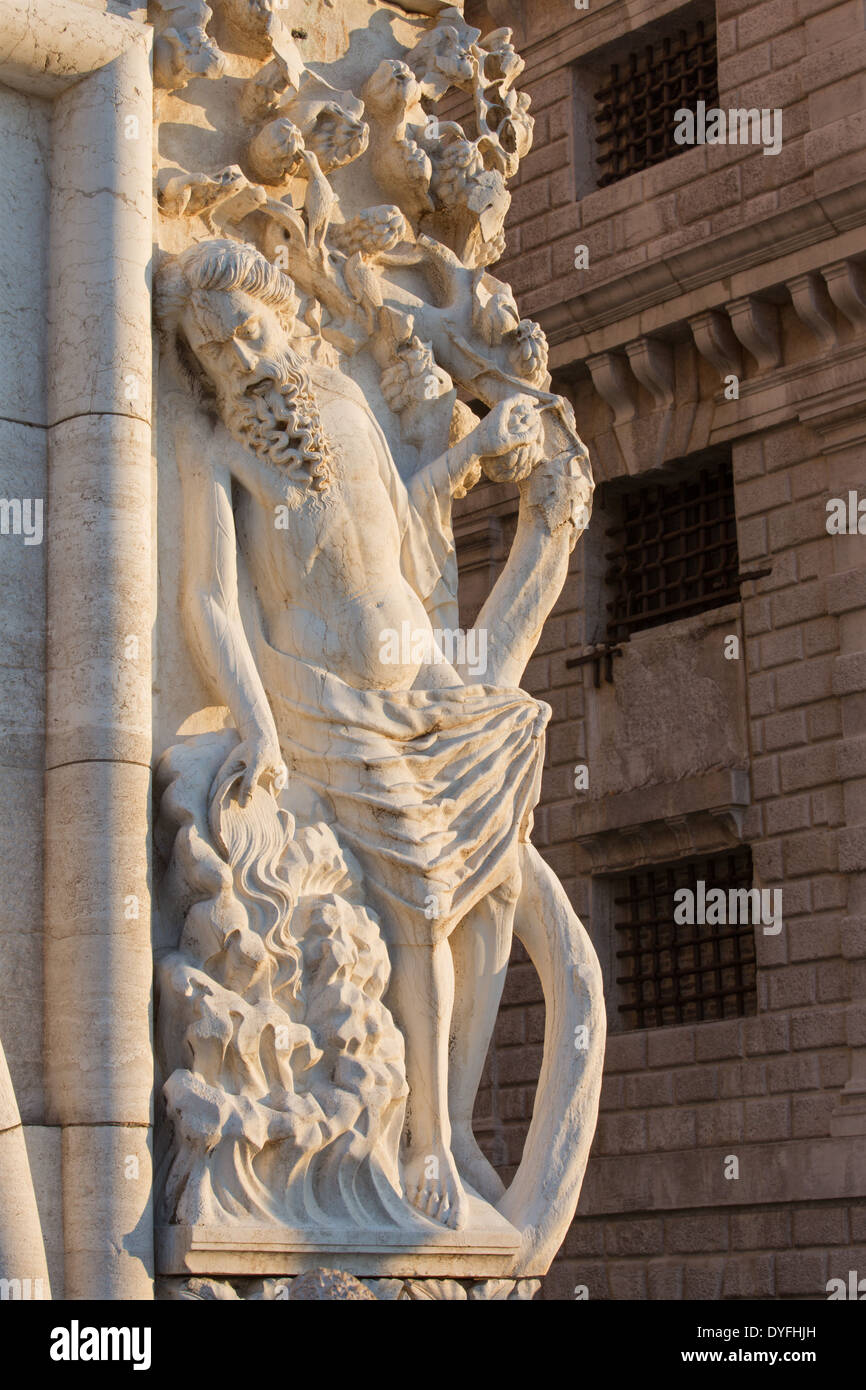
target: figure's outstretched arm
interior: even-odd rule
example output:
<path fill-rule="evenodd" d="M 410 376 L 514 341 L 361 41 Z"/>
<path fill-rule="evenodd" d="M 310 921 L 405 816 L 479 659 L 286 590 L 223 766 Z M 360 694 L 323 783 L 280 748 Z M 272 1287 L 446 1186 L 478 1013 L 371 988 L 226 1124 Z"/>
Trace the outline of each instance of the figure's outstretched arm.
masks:
<path fill-rule="evenodd" d="M 190 642 L 203 676 L 216 695 L 230 710 L 242 740 L 214 778 L 213 795 L 241 773 L 240 802 L 245 805 L 260 777 L 279 775 L 284 769 L 272 713 L 246 637 L 238 603 L 237 542 L 231 498 L 231 474 L 225 463 L 220 461 L 219 432 L 221 428 L 200 412 L 193 416 L 188 405 L 184 411 L 175 410 L 175 446 L 183 493 L 184 523 L 184 564 L 182 606 Z"/>

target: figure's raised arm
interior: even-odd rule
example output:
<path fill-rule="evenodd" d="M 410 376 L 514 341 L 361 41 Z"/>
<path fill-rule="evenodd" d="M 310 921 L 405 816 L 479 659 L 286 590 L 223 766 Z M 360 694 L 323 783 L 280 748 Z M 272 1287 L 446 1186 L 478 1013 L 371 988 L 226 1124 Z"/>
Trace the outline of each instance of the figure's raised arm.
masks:
<path fill-rule="evenodd" d="M 510 687 L 518 686 L 540 637 L 543 626 L 563 588 L 573 547 L 589 522 L 594 486 L 586 449 L 576 435 L 559 453 L 540 462 L 527 477 L 519 480 L 520 498 L 516 534 L 505 566 L 474 625 L 486 631 L 489 683 Z"/>

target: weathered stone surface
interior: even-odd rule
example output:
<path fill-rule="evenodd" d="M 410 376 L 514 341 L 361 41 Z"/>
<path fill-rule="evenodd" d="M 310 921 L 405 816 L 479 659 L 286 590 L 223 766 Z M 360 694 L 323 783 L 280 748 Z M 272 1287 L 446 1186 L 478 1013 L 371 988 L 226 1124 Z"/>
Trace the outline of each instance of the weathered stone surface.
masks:
<path fill-rule="evenodd" d="M 376 1301 L 376 1295 L 359 1280 L 353 1276 L 337 1270 L 321 1268 L 309 1271 L 293 1280 L 289 1295 L 289 1301 L 326 1301 L 331 1300 L 354 1301 Z"/>

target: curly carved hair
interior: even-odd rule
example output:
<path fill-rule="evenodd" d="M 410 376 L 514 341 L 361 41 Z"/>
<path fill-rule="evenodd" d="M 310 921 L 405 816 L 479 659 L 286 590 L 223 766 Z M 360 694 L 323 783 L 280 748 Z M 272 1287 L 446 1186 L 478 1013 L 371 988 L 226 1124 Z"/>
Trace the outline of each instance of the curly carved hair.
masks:
<path fill-rule="evenodd" d="M 154 309 L 157 325 L 163 337 L 167 352 L 185 377 L 192 378 L 191 384 L 209 394 L 209 388 L 184 339 L 180 324 L 181 316 L 192 295 L 199 291 L 244 291 L 275 310 L 287 328 L 297 309 L 298 300 L 293 281 L 253 247 L 231 239 L 210 239 L 195 244 L 163 264 L 156 273 L 154 288 Z"/>

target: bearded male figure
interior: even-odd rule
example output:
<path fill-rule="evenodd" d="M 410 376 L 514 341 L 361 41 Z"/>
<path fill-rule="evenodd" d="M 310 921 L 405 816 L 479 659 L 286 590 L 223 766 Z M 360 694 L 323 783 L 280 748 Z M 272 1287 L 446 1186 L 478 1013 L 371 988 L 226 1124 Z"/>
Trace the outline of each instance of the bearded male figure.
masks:
<path fill-rule="evenodd" d="M 589 501 L 591 486 L 568 482 L 568 467 L 541 463 L 543 428 L 537 404 L 519 395 L 499 405 L 466 437 L 404 484 L 365 397 L 344 373 L 304 360 L 294 319 L 297 305 L 291 281 L 248 245 L 216 240 L 198 244 L 164 266 L 157 280 L 157 306 L 163 333 L 192 377 L 203 410 L 175 433 L 187 515 L 184 602 L 192 644 L 204 676 L 233 717 L 241 740 L 214 779 L 212 799 L 237 780 L 242 807 L 258 782 L 277 786 L 294 813 L 326 819 L 363 869 L 365 893 L 381 920 L 392 968 L 388 1003 L 405 1038 L 409 1099 L 402 1172 L 405 1195 L 421 1212 L 455 1229 L 468 1221 L 467 1186 L 492 1202 L 503 1194 L 502 1184 L 476 1145 L 471 1128 L 472 1107 L 501 993 L 522 877 L 529 871 L 551 897 L 550 872 L 527 841 L 532 809 L 537 802 L 547 709 L 516 687 L 562 582 L 578 526 L 563 524 L 564 510 Z M 450 547 L 450 500 L 484 459 L 489 475 L 515 478 L 521 486 L 520 563 L 509 566 L 477 621 L 488 633 L 488 683 L 479 685 L 435 648 L 432 620 Z M 384 660 L 382 634 L 390 630 L 421 636 L 417 650 Z M 252 596 L 251 615 L 241 619 L 238 566 Z"/>

